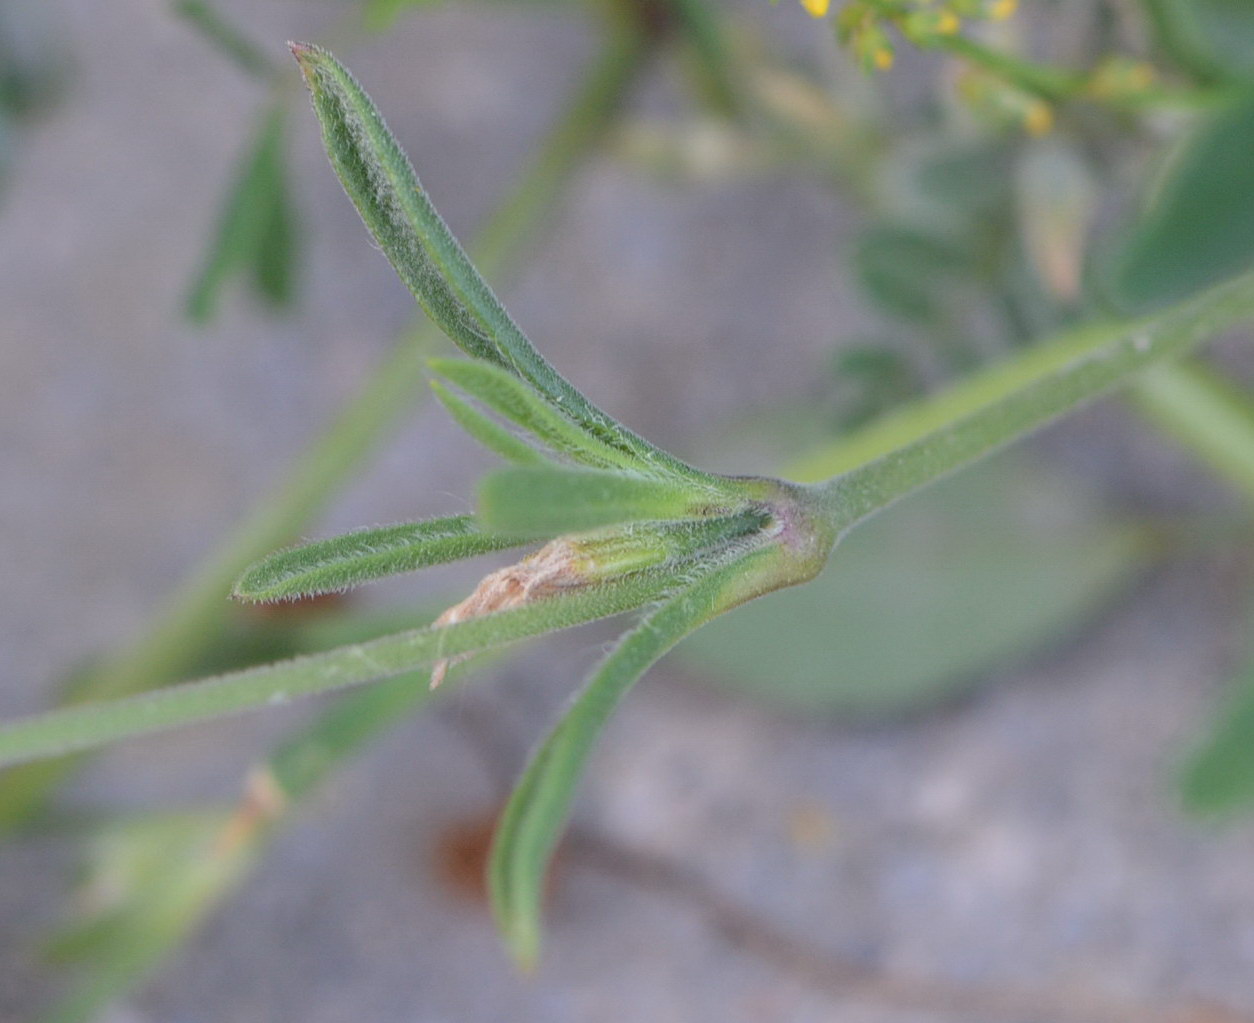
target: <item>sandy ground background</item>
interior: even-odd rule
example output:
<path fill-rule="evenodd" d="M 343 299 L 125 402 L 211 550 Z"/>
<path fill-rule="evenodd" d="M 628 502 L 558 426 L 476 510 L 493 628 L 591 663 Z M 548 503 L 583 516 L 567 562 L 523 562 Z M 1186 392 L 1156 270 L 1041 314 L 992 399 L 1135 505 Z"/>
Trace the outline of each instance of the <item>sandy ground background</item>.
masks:
<path fill-rule="evenodd" d="M 725 694 L 673 663 L 644 681 L 606 735 L 584 789 L 551 907 L 547 960 L 530 981 L 510 972 L 482 903 L 447 875 L 439 850 L 491 814 L 510 775 L 611 630 L 597 628 L 534 645 L 482 684 L 402 727 L 345 772 L 279 841 L 258 874 L 158 980 L 111 1018 L 136 1023 L 537 1021 L 840 1021 L 844 1023 L 1075 1023 L 1254 1020 L 1254 827 L 1210 831 L 1179 816 L 1165 779 L 1235 658 L 1229 625 L 1241 606 L 1233 574 L 1198 553 L 1158 568 L 1088 629 L 940 714 L 874 727 L 801 720 Z M 37 710 L 76 659 L 138 631 L 169 587 L 221 538 L 380 358 L 413 306 L 363 232 L 319 151 L 312 117 L 297 118 L 294 168 L 309 259 L 299 314 L 275 319 L 233 294 L 212 328 L 189 329 L 178 309 L 260 94 L 154 0 L 48 2 L 72 68 L 62 105 L 25 136 L 0 214 L 0 643 L 0 715 Z M 763 410 L 806 391 L 836 332 L 860 315 L 842 275 L 841 244 L 856 214 L 789 175 L 689 190 L 664 186 L 599 157 L 578 174 L 543 240 L 504 292 L 516 316 L 578 385 L 654 439 L 691 455 L 737 410 Z M 567 13 L 495 8 L 428 11 L 347 55 L 401 137 L 453 228 L 466 235 L 492 205 L 594 50 L 588 27 Z M 295 709 L 129 745 L 106 754 L 72 792 L 77 803 L 140 806 L 233 795 L 248 761 L 305 712 Z M 319 531 L 465 509 L 483 459 L 428 401 L 334 509 Z M 26 958 L 30 936 L 55 917 L 69 851 L 46 837 L 0 847 L 0 1021 L 24 1021 L 46 989 Z M 1107 405 L 1044 440 L 1117 477 L 1155 476 L 1139 495 L 1152 503 L 1196 476 Z M 334 18 L 323 4 L 233 4 L 259 41 L 318 35 Z M 796 38 L 806 23 L 762 2 L 762 16 Z M 634 99 L 663 108 L 673 100 L 664 75 Z M 383 597 L 432 599 L 428 582 L 386 588 Z"/>

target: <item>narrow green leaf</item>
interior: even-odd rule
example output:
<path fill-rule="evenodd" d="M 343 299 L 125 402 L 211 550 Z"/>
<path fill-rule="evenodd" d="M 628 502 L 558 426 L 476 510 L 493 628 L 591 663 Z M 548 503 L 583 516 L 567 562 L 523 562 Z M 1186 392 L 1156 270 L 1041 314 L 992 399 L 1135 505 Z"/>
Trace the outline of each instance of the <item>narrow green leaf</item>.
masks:
<path fill-rule="evenodd" d="M 717 512 L 708 494 L 678 483 L 622 473 L 552 467 L 522 467 L 497 470 L 484 478 L 479 488 L 478 517 L 488 528 L 523 536 L 553 536 L 570 532 L 578 532 L 616 523 L 643 520 L 666 520 L 700 517 Z"/>
<path fill-rule="evenodd" d="M 298 233 L 296 212 L 293 206 L 283 160 L 280 156 L 275 159 L 272 170 L 271 199 L 253 258 L 253 283 L 258 294 L 276 308 L 288 307 L 295 297 L 297 278 Z"/>
<path fill-rule="evenodd" d="M 370 580 L 521 545 L 525 540 L 479 530 L 472 516 L 462 515 L 420 522 L 365 529 L 283 550 L 264 558 L 246 571 L 235 585 L 234 596 L 248 601 L 263 602 L 341 591 Z"/>
<path fill-rule="evenodd" d="M 957 287 L 967 274 L 963 252 L 940 238 L 917 230 L 881 223 L 869 229 L 858 240 L 853 262 L 858 279 L 867 295 L 885 312 L 908 321 L 927 324 L 942 321 L 953 305 Z"/>
<path fill-rule="evenodd" d="M 433 370 L 467 393 L 472 395 L 489 408 L 532 433 L 547 446 L 580 462 L 597 467 L 641 468 L 639 460 L 603 443 L 556 410 L 534 391 L 516 377 L 489 364 L 464 360 L 435 358 L 429 361 Z"/>
<path fill-rule="evenodd" d="M 276 106 L 266 113 L 240 166 L 223 208 L 213 242 L 187 301 L 186 312 L 188 317 L 198 323 L 208 322 L 215 313 L 223 284 L 236 271 L 253 263 L 258 257 L 268 232 L 273 231 L 274 203 L 282 201 L 282 147 L 284 116 L 282 109 Z"/>
<path fill-rule="evenodd" d="M 292 44 L 292 50 L 305 76 L 322 130 L 324 143 L 336 173 L 367 226 L 400 277 L 430 317 L 468 354 L 503 365 L 511 364 L 498 335 L 503 332 L 516 343 L 521 334 L 472 265 L 428 198 L 412 167 L 376 107 L 349 72 L 325 50 L 308 44 Z"/>
<path fill-rule="evenodd" d="M 726 608 L 728 592 L 754 571 L 757 555 L 749 555 L 699 574 L 690 584 L 669 596 L 623 637 L 586 684 L 568 711 L 532 758 L 514 790 L 498 825 L 489 861 L 489 884 L 497 922 L 514 957 L 525 967 L 533 966 L 539 952 L 541 903 L 547 865 L 567 817 L 575 789 L 598 735 L 620 700 L 645 671 L 687 635 Z"/>
<path fill-rule="evenodd" d="M 1109 284 L 1110 297 L 1123 310 L 1140 313 L 1175 302 L 1254 265 L 1254 189 L 1250 170 L 1254 167 L 1254 91 L 1247 91 L 1243 97 L 1206 121 L 1173 161 L 1148 211 L 1134 223 L 1112 257 Z"/>
<path fill-rule="evenodd" d="M 362 12 L 364 28 L 372 32 L 384 32 L 391 28 L 400 15 L 408 10 L 437 5 L 442 0 L 366 0 Z"/>
<path fill-rule="evenodd" d="M 547 460 L 541 452 L 500 424 L 457 396 L 437 380 L 431 380 L 431 386 L 437 398 L 463 430 L 489 450 L 516 464 L 529 465 L 545 464 Z"/>
<path fill-rule="evenodd" d="M 274 79 L 277 73 L 276 65 L 269 55 L 245 36 L 243 32 L 228 20 L 218 8 L 205 0 L 176 0 L 172 9 L 199 31 L 207 41 L 244 71 L 262 80 Z"/>
<path fill-rule="evenodd" d="M 311 44 L 292 43 L 292 49 L 309 86 L 329 157 L 346 191 L 386 256 L 427 313 L 467 355 L 504 367 L 525 380 L 595 438 L 645 464 L 689 479 L 711 478 L 652 445 L 594 406 L 544 359 L 512 319 L 467 257 L 427 196 L 412 167 L 370 98 L 347 70 L 328 52 Z"/>
<path fill-rule="evenodd" d="M 1210 726 L 1209 734 L 1186 761 L 1180 779 L 1182 797 L 1187 808 L 1197 813 L 1220 816 L 1254 806 L 1254 664 L 1247 664 L 1237 678 Z"/>
<path fill-rule="evenodd" d="M 69 753 L 128 738 L 187 725 L 304 696 L 386 678 L 430 664 L 631 610 L 653 599 L 665 587 L 657 578 L 641 573 L 585 589 L 569 591 L 517 608 L 440 627 L 429 627 L 350 646 L 121 699 L 73 706 L 0 724 L 0 767 Z"/>

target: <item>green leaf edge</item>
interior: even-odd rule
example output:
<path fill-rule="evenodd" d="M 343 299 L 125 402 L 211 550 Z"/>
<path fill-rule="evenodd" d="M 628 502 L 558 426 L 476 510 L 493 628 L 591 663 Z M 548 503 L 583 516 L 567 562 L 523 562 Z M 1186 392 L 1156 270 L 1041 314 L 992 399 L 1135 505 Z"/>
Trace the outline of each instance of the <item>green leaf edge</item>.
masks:
<path fill-rule="evenodd" d="M 699 566 L 678 588 L 673 588 L 629 631 L 623 635 L 577 696 L 567 712 L 532 757 L 514 789 L 499 822 L 490 853 L 488 879 L 494 915 L 513 957 L 522 968 L 531 970 L 539 956 L 541 907 L 547 866 L 568 815 L 578 782 L 598 736 L 623 696 L 648 669 L 690 633 L 728 607 L 727 593 L 753 574 L 752 564 L 767 552 L 759 551 L 731 559 Z"/>
<path fill-rule="evenodd" d="M 738 505 L 743 508 L 748 502 L 743 494 L 738 501 L 712 502 L 708 493 L 676 481 L 653 478 L 641 474 L 556 466 L 516 466 L 495 470 L 481 479 L 476 507 L 478 518 L 487 528 L 521 536 L 541 537 L 580 532 L 633 521 L 668 521 L 709 518 L 733 513 Z"/>
<path fill-rule="evenodd" d="M 429 382 L 433 393 L 457 424 L 470 436 L 488 450 L 513 463 L 521 465 L 537 465 L 546 464 L 547 460 L 540 451 L 456 395 L 439 381 L 434 379 Z"/>
<path fill-rule="evenodd" d="M 354 586 L 391 575 L 523 545 L 528 539 L 481 531 L 472 515 L 461 515 L 364 529 L 280 550 L 256 562 L 235 582 L 234 597 L 251 602 L 268 602 L 342 591 Z"/>

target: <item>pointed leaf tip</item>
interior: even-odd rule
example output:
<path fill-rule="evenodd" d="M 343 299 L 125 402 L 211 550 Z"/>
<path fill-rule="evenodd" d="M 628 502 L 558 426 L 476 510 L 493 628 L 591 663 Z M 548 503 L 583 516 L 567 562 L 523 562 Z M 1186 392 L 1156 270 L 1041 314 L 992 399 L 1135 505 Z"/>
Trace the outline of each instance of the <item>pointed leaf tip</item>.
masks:
<path fill-rule="evenodd" d="M 312 84 L 313 65 L 317 57 L 324 52 L 321 48 L 313 44 L 288 40 L 287 45 L 306 79 Z"/>
<path fill-rule="evenodd" d="M 468 258 L 428 197 L 409 161 L 372 100 L 351 74 L 329 51 L 312 44 L 290 44 L 308 83 L 327 152 L 338 177 L 381 250 L 427 314 L 465 354 L 514 378 L 572 427 L 609 452 L 604 462 L 710 486 L 715 480 L 643 440 L 600 410 L 556 372 L 533 346 Z"/>

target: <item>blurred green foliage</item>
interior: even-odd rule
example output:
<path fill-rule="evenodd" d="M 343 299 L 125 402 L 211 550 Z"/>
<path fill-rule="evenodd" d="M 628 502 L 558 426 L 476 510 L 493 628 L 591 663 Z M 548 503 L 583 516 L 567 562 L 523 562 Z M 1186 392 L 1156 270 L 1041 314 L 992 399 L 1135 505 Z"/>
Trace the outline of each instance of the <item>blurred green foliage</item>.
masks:
<path fill-rule="evenodd" d="M 948 316 L 957 291 L 970 272 L 962 251 L 939 237 L 913 228 L 881 224 L 867 229 L 857 241 L 853 260 L 858 281 L 871 299 L 885 312 L 911 322 L 924 323 L 936 322 Z"/>
<path fill-rule="evenodd" d="M 1254 659 L 1248 654 L 1251 644 L 1246 641 L 1246 659 L 1228 682 L 1221 701 L 1182 766 L 1179 780 L 1183 804 L 1191 811 L 1214 818 L 1227 818 L 1254 805 Z"/>
<path fill-rule="evenodd" d="M 288 91 L 282 87 L 282 76 L 266 52 L 209 0 L 174 0 L 171 9 L 199 34 L 205 42 L 245 74 L 266 86 L 271 98 L 259 114 L 251 142 L 244 147 L 238 159 L 199 273 L 191 286 L 185 307 L 187 317 L 195 323 L 206 324 L 216 315 L 225 285 L 238 276 L 247 280 L 254 294 L 274 310 L 291 306 L 296 298 L 300 253 L 299 219 L 288 180 L 286 138 Z"/>
<path fill-rule="evenodd" d="M 1232 105 L 1207 120 L 1180 148 L 1151 196 L 1148 210 L 1135 221 L 1119 249 L 1113 254 L 1109 291 L 1116 305 L 1128 312 L 1141 312 L 1177 301 L 1254 264 L 1254 190 L 1250 186 L 1250 171 L 1254 164 L 1254 89 L 1237 98 Z"/>
<path fill-rule="evenodd" d="M 14 162 L 23 126 L 49 110 L 60 97 L 67 70 L 65 53 L 54 37 L 49 17 L 39 4 L 2 4 L 0 8 L 0 190 L 2 190 Z"/>
<path fill-rule="evenodd" d="M 1244 81 L 1254 80 L 1254 6 L 1245 0 L 1146 0 L 1146 7 L 1154 23 L 1160 44 L 1179 65 L 1203 80 Z"/>
<path fill-rule="evenodd" d="M 1231 689 L 1211 724 L 1210 733 L 1189 759 L 1183 771 L 1181 784 L 1185 805 L 1195 812 L 1218 815 L 1229 815 L 1254 803 L 1254 665 L 1246 665 L 1230 685 Z"/>
<path fill-rule="evenodd" d="M 257 295 L 276 308 L 288 305 L 294 298 L 297 250 L 297 226 L 286 176 L 284 149 L 285 110 L 278 106 L 264 113 L 254 139 L 241 160 L 236 179 L 229 191 L 204 265 L 187 300 L 187 315 L 198 324 L 209 321 L 216 311 L 224 284 L 236 274 L 246 276 Z"/>

